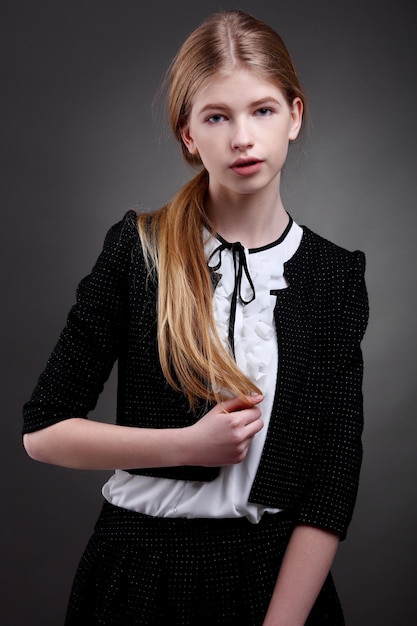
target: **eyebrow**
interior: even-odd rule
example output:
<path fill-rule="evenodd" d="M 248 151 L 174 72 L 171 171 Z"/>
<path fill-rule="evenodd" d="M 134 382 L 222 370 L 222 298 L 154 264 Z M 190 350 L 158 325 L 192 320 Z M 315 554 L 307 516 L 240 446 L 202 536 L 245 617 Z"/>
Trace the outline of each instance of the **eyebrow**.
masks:
<path fill-rule="evenodd" d="M 255 101 L 254 101 L 249 104 L 249 108 L 261 107 L 263 105 L 273 103 L 281 107 L 281 103 L 275 98 L 271 96 L 269 98 L 268 96 Z M 210 110 L 222 110 L 230 108 L 228 105 L 220 102 L 217 103 L 208 103 L 198 111 L 198 114 L 202 114 Z"/>

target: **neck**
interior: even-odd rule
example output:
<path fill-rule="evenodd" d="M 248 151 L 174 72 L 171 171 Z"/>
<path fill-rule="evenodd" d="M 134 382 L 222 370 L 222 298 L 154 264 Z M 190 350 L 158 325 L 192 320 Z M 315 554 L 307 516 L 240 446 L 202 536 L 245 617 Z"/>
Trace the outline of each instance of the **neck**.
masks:
<path fill-rule="evenodd" d="M 248 248 L 255 248 L 264 246 L 279 238 L 287 226 L 289 219 L 288 215 L 284 207 L 279 194 L 271 197 L 262 197 L 258 194 L 244 194 L 237 196 L 226 196 L 220 193 L 213 194 L 209 189 L 207 201 L 207 211 L 211 221 L 217 233 L 230 242 L 238 241 Z"/>

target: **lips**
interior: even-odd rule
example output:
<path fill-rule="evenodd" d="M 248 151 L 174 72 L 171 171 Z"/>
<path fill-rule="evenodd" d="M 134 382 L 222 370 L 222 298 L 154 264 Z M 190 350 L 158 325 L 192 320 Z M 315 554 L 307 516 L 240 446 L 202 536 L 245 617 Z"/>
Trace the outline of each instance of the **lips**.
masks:
<path fill-rule="evenodd" d="M 256 173 L 260 170 L 262 165 L 262 161 L 256 158 L 249 158 L 245 159 L 238 159 L 230 166 L 233 171 L 240 176 L 245 176 L 252 175 Z"/>

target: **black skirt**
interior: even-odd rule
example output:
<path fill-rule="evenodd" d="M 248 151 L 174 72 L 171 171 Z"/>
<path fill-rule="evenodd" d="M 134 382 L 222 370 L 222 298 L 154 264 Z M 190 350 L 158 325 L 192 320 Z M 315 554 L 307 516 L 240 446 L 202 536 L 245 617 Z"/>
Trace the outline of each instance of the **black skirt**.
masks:
<path fill-rule="evenodd" d="M 65 624 L 71 626 L 82 624 L 124 626 L 186 626 L 217 625 L 261 626 L 268 607 L 282 559 L 294 526 L 293 517 L 289 513 L 265 514 L 259 524 L 252 524 L 245 519 L 198 519 L 156 518 L 122 509 L 105 502 L 93 534 L 80 561 L 71 592 Z M 307 621 L 306 626 L 344 626 L 344 618 L 330 573 Z"/>

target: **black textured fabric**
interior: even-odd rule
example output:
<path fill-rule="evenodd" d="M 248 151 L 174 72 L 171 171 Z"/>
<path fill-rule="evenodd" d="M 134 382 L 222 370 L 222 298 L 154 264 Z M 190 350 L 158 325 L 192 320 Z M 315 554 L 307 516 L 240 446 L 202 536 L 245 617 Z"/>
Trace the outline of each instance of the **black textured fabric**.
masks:
<path fill-rule="evenodd" d="M 198 520 L 154 518 L 122 509 L 105 503 L 93 535 L 80 562 L 71 593 L 65 626 L 94 625 L 132 626 L 136 625 L 175 626 L 218 625 L 261 626 L 269 603 L 284 552 L 295 522 L 288 513 L 273 515 L 266 514 L 259 524 L 252 525 L 246 519 Z M 344 618 L 332 579 L 329 575 L 306 623 L 307 626 L 344 626 Z"/>
<path fill-rule="evenodd" d="M 362 358 L 360 344 L 367 324 L 368 306 L 364 277 L 364 255 L 360 252 L 348 252 L 304 228 L 301 246 L 284 268 L 289 287 L 276 292 L 275 321 L 278 339 L 279 367 L 276 394 L 263 454 L 250 496 L 251 501 L 277 508 L 296 510 L 299 521 L 337 532 L 344 538 L 354 508 L 362 455 L 361 438 L 363 424 L 362 405 Z M 189 426 L 208 409 L 203 401 L 195 413 L 189 411 L 185 397 L 171 388 L 164 378 L 158 359 L 156 333 L 156 282 L 148 274 L 139 242 L 135 213 L 131 211 L 108 232 L 101 254 L 90 275 L 81 281 L 77 291 L 77 302 L 70 312 L 66 326 L 30 399 L 24 406 L 24 432 L 30 432 L 70 417 L 85 417 L 93 408 L 116 359 L 119 367 L 117 423 L 137 427 L 163 428 Z M 129 470 L 133 473 L 193 480 L 210 480 L 218 476 L 218 469 L 201 467 L 168 468 Z"/>

